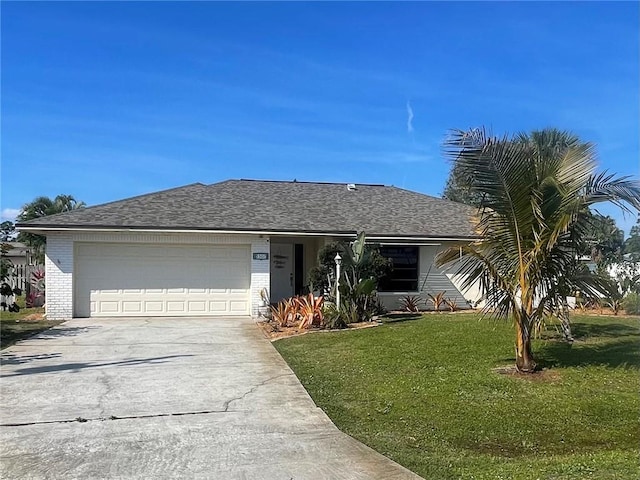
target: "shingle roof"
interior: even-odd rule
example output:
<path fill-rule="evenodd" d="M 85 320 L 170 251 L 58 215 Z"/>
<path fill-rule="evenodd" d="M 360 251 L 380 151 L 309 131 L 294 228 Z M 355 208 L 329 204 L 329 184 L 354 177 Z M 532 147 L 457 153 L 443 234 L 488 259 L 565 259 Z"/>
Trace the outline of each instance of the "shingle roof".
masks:
<path fill-rule="evenodd" d="M 287 232 L 349 233 L 363 231 L 372 236 L 465 237 L 475 236 L 470 219 L 475 210 L 465 205 L 390 186 L 357 184 L 355 190 L 348 190 L 347 184 L 242 180 L 229 180 L 209 185 L 198 183 L 114 202 L 41 218 L 22 223 L 17 226 L 60 228 L 129 228 L 133 229 L 204 230 Z"/>

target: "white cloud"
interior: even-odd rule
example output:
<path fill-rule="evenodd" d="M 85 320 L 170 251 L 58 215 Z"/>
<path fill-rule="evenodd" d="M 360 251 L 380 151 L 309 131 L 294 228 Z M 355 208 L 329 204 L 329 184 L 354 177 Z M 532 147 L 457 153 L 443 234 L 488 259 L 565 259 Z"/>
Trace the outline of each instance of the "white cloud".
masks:
<path fill-rule="evenodd" d="M 1 217 L 2 221 L 10 221 L 15 222 L 16 217 L 21 211 L 20 209 L 10 208 L 4 208 L 1 213 Z"/>
<path fill-rule="evenodd" d="M 409 101 L 408 100 L 406 105 L 407 109 L 408 116 L 407 125 L 407 129 L 408 133 L 412 133 L 414 130 L 412 123 L 414 116 L 412 108 Z"/>

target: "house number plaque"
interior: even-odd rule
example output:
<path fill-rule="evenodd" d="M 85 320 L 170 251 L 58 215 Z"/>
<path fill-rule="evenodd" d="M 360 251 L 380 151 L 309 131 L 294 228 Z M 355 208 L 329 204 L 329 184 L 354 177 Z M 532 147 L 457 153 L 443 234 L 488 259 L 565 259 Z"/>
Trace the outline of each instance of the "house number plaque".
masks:
<path fill-rule="evenodd" d="M 256 260 L 268 260 L 269 256 L 269 254 L 267 253 L 253 253 L 253 259 Z"/>

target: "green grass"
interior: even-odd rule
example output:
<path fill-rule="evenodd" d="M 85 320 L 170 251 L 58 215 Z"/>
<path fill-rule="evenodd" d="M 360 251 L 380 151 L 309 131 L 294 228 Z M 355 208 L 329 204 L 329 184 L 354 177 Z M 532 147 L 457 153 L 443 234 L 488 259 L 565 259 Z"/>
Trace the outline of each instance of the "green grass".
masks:
<path fill-rule="evenodd" d="M 584 478 L 615 479 L 640 479 L 640 318 L 598 317 L 577 317 L 573 319 L 576 342 L 571 346 L 561 341 L 553 330 L 545 332 L 542 339 L 534 342 L 534 352 L 545 371 L 529 377 L 499 374 L 493 368 L 513 365 L 514 332 L 509 324 L 467 315 L 428 315 L 418 319 L 393 322 L 377 328 L 289 338 L 275 342 L 276 347 L 296 373 L 315 401 L 342 430 L 428 479 L 580 479 Z"/>
<path fill-rule="evenodd" d="M 0 349 L 4 349 L 20 340 L 31 336 L 61 323 L 61 321 L 33 320 L 24 321 L 25 317 L 34 314 L 39 314 L 44 313 L 44 308 L 23 308 L 18 312 L 0 311 Z M 18 304 L 24 306 L 23 299 L 19 299 Z"/>

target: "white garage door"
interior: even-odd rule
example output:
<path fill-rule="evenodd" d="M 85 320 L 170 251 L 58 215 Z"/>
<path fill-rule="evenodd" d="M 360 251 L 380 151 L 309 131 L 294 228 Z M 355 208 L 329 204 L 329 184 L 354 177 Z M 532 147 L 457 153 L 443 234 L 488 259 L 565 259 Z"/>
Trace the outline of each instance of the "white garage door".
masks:
<path fill-rule="evenodd" d="M 74 315 L 79 317 L 100 316 L 180 316 L 203 315 L 250 315 L 250 246 L 204 246 L 184 245 L 178 246 L 89 243 L 78 243 L 75 251 L 74 296 Z"/>

